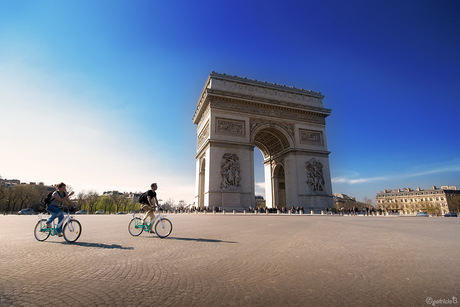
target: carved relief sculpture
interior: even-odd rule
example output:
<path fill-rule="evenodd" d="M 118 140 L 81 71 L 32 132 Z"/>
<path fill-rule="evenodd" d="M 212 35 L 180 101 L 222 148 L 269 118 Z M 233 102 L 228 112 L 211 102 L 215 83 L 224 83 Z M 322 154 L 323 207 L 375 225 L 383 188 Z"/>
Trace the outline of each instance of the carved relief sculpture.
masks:
<path fill-rule="evenodd" d="M 300 142 L 301 144 L 312 145 L 321 146 L 323 145 L 323 141 L 322 132 L 320 131 L 309 130 L 303 129 L 299 129 L 300 138 Z"/>
<path fill-rule="evenodd" d="M 239 157 L 235 154 L 229 153 L 225 153 L 222 158 L 221 163 L 221 173 L 222 177 L 221 188 L 223 189 L 227 189 L 231 187 L 239 187 L 241 182 L 240 169 Z"/>
<path fill-rule="evenodd" d="M 241 136 L 245 136 L 245 128 L 244 130 L 245 123 L 244 121 L 232 120 L 220 118 L 217 118 L 216 131 L 216 133 L 225 134 L 231 134 Z"/>
<path fill-rule="evenodd" d="M 306 162 L 307 175 L 307 185 L 311 190 L 316 191 L 323 191 L 324 189 L 324 185 L 325 183 L 323 175 L 323 167 L 322 163 L 313 158 L 310 161 Z"/>

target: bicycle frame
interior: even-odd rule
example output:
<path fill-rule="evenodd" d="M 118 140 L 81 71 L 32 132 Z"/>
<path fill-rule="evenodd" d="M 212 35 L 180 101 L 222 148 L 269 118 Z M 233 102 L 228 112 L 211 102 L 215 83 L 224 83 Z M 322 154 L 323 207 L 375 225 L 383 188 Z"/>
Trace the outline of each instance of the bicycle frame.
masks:
<path fill-rule="evenodd" d="M 160 221 L 167 216 L 165 215 L 167 214 L 161 214 L 161 211 L 156 212 L 158 213 L 153 220 L 148 223 L 145 224 L 143 223 L 134 227 L 138 228 L 142 228 L 146 231 L 150 231 L 152 228 L 155 222 L 159 219 Z M 135 212 L 135 214 L 133 214 L 133 218 L 137 217 Z"/>
<path fill-rule="evenodd" d="M 63 212 L 64 216 L 64 219 L 59 223 L 56 222 L 56 219 L 53 220 L 51 228 L 47 228 L 46 225 L 46 224 L 42 227 L 41 228 L 42 231 L 47 231 L 49 232 L 51 236 L 57 235 L 58 234 L 57 230 L 67 222 L 73 219 L 72 215 L 71 217 L 68 209 L 67 212 Z M 72 223 L 69 223 L 69 231 L 70 229 L 73 233 L 74 229 Z M 42 219 L 42 215 L 40 213 L 39 218 L 40 219 Z M 48 214 L 47 214 L 44 216 L 48 216 Z"/>

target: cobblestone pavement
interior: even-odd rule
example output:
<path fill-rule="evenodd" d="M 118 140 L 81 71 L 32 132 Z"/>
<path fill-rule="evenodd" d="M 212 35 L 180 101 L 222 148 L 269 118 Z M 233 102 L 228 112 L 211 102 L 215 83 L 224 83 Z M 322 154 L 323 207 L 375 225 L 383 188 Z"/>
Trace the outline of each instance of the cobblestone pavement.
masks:
<path fill-rule="evenodd" d="M 173 234 L 165 240 L 144 232 L 140 237 L 132 237 L 127 230 L 130 215 L 76 216 L 83 226 L 82 236 L 75 244 L 69 244 L 55 235 L 44 242 L 35 241 L 33 230 L 38 216 L 0 216 L 0 306 L 42 306 L 50 304 L 61 306 L 148 306 L 374 306 L 443 306 L 438 300 L 452 301 L 451 305 L 460 305 L 460 266 L 458 261 L 460 252 L 460 218 L 310 216 L 221 214 L 169 214 L 169 218 L 173 223 Z"/>

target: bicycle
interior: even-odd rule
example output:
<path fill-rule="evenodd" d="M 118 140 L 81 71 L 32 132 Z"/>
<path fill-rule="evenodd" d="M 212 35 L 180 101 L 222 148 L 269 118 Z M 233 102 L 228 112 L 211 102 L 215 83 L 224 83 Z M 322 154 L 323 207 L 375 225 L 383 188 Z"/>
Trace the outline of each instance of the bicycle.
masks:
<path fill-rule="evenodd" d="M 142 219 L 134 214 L 133 213 L 133 217 L 129 223 L 128 228 L 129 233 L 133 236 L 138 236 L 144 231 L 149 232 L 153 228 L 158 237 L 162 238 L 166 238 L 171 234 L 172 230 L 172 224 L 170 220 L 164 217 L 167 216 L 163 214 L 159 210 L 157 215 L 151 222 L 147 223 L 143 223 Z"/>
<path fill-rule="evenodd" d="M 42 219 L 40 214 L 39 219 L 40 219 L 37 223 L 34 230 L 34 234 L 35 238 L 39 241 L 45 241 L 50 235 L 53 236 L 58 235 L 58 227 L 64 224 L 63 229 L 63 234 L 64 238 L 68 243 L 72 243 L 76 241 L 80 237 L 82 229 L 80 222 L 70 215 L 68 207 L 67 209 L 67 213 L 62 221 L 58 224 L 56 218 L 52 223 L 51 228 L 46 227 L 46 223 L 47 219 Z"/>

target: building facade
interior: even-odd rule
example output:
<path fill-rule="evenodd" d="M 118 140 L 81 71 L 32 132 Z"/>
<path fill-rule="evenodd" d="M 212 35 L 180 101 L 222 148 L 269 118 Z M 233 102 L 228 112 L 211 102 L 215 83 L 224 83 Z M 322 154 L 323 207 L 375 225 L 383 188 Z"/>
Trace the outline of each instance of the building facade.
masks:
<path fill-rule="evenodd" d="M 434 186 L 430 189 L 423 189 L 419 188 L 415 189 L 408 188 L 380 191 L 376 197 L 377 208 L 387 212 L 397 212 L 403 214 L 411 214 L 424 211 L 433 214 L 444 214 L 455 209 L 450 206 L 450 201 L 453 196 L 460 195 L 460 189 L 454 186 L 442 186 L 440 189 Z"/>

